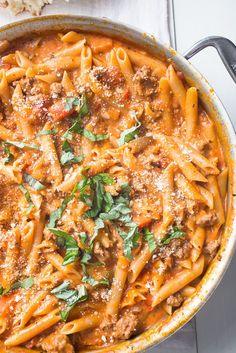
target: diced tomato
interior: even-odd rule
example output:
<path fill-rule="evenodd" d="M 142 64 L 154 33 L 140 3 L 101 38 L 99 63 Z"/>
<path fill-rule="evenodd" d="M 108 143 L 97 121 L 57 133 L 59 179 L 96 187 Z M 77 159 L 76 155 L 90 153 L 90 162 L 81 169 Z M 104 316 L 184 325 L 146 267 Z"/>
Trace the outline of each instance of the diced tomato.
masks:
<path fill-rule="evenodd" d="M 5 295 L 0 298 L 0 317 L 4 317 L 8 315 L 9 308 L 13 301 L 14 301 L 15 295 L 16 294 L 8 294 L 10 295 Z"/>
<path fill-rule="evenodd" d="M 139 228 L 143 228 L 148 226 L 151 223 L 152 219 L 151 217 L 142 215 L 134 215 L 133 217 L 134 221 L 138 226 Z"/>
<path fill-rule="evenodd" d="M 74 112 L 74 108 L 70 109 L 71 110 L 66 110 L 65 105 L 65 103 L 61 101 L 59 101 L 55 103 L 49 108 L 49 112 L 54 122 L 60 121 L 60 120 L 64 119 L 64 118 L 69 116 Z"/>
<path fill-rule="evenodd" d="M 148 294 L 146 300 L 145 305 L 147 309 L 147 311 L 152 311 L 153 310 L 152 301 L 152 295 L 150 294 Z"/>
<path fill-rule="evenodd" d="M 124 91 L 123 96 L 123 100 L 129 100 L 131 96 L 130 91 L 128 88 Z"/>

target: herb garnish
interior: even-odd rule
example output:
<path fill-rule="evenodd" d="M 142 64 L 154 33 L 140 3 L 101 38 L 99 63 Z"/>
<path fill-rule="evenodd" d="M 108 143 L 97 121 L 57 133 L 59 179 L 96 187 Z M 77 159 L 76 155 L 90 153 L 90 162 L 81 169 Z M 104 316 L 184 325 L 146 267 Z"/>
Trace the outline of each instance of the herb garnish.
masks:
<path fill-rule="evenodd" d="M 59 246 L 65 249 L 66 249 L 65 258 L 64 256 L 63 266 L 67 265 L 76 261 L 79 257 L 79 253 L 80 253 L 77 241 L 70 235 L 66 232 L 62 230 L 54 228 L 48 228 L 50 232 L 51 232 L 57 236 L 57 242 Z"/>
<path fill-rule="evenodd" d="M 86 287 L 82 284 L 79 288 L 79 290 L 71 289 L 70 288 L 70 282 L 65 280 L 62 284 L 52 290 L 51 293 L 55 295 L 57 298 L 62 300 L 66 302 L 67 306 L 68 307 L 64 310 L 60 312 L 61 317 L 62 321 L 66 321 L 70 312 L 77 303 L 82 302 L 87 300 L 88 296 Z"/>
<path fill-rule="evenodd" d="M 39 191 L 45 188 L 45 186 L 37 180 L 35 179 L 30 175 L 26 173 L 24 173 L 24 181 L 28 183 L 31 187 L 38 191 Z"/>
<path fill-rule="evenodd" d="M 6 165 L 10 163 L 10 162 L 14 160 L 14 156 L 10 151 L 6 144 L 6 143 L 3 142 L 3 145 L 4 151 L 7 155 L 8 156 L 4 158 L 3 161 L 4 165 Z"/>
<path fill-rule="evenodd" d="M 136 121 L 137 123 L 135 126 L 128 129 L 122 132 L 119 139 L 117 141 L 119 146 L 121 146 L 130 141 L 136 138 L 138 134 L 139 130 L 139 129 L 141 125 L 140 121 L 137 119 L 136 114 L 133 110 L 130 114 Z"/>
<path fill-rule="evenodd" d="M 72 147 L 71 146 L 67 140 L 66 139 L 63 143 L 62 148 L 62 153 L 60 161 L 62 165 L 64 165 L 76 163 L 80 163 L 83 159 L 83 153 L 79 153 L 81 154 L 79 156 L 75 156 L 73 153 Z"/>
<path fill-rule="evenodd" d="M 40 150 L 40 146 L 36 144 L 29 144 L 19 141 L 5 141 L 5 144 L 10 145 L 17 147 L 21 149 L 26 148 L 24 147 L 36 150 Z"/>
<path fill-rule="evenodd" d="M 70 98 L 66 98 L 65 110 L 68 111 L 72 110 L 75 107 L 80 105 L 80 98 L 76 97 L 68 97 Z"/>
<path fill-rule="evenodd" d="M 94 279 L 93 277 L 85 275 L 84 277 L 83 275 L 82 282 L 83 282 L 88 284 L 92 286 L 101 285 L 107 285 L 107 287 L 110 283 L 109 280 L 105 279 L 99 280 L 99 281 Z"/>
<path fill-rule="evenodd" d="M 168 245 L 171 241 L 172 240 L 178 238 L 180 238 L 186 236 L 186 233 L 179 228 L 180 227 L 175 226 L 165 235 L 166 236 L 162 238 L 161 243 L 163 245 Z"/>
<path fill-rule="evenodd" d="M 152 252 L 156 249 L 157 245 L 156 241 L 154 237 L 153 233 L 150 232 L 148 228 L 144 228 L 143 231 L 145 240 L 147 241 L 149 248 L 150 252 Z"/>
<path fill-rule="evenodd" d="M 11 287 L 4 289 L 3 286 L 0 285 L 0 296 L 7 294 L 12 291 L 21 288 L 23 288 L 27 290 L 31 288 L 34 284 L 34 282 L 33 278 L 30 277 L 25 279 L 24 280 L 15 282 Z"/>
<path fill-rule="evenodd" d="M 80 106 L 80 109 L 77 117 L 73 122 L 71 127 L 67 130 L 63 136 L 64 139 L 69 140 L 71 141 L 73 137 L 73 133 L 77 133 L 83 136 L 92 141 L 100 141 L 104 140 L 108 138 L 108 136 L 104 134 L 95 134 L 88 130 L 83 128 L 82 125 L 82 121 L 83 117 L 87 115 L 90 111 L 86 96 L 84 95 L 83 94 L 81 98 L 76 97 L 72 98 L 67 98 L 66 109 L 66 110 L 70 110 L 75 106 Z"/>
<path fill-rule="evenodd" d="M 47 224 L 47 228 L 55 228 L 56 226 L 57 221 L 61 218 L 63 213 L 66 208 L 68 203 L 74 198 L 75 193 L 78 189 L 78 183 L 77 183 L 72 191 L 70 195 L 66 196 L 64 200 L 62 202 L 61 206 L 52 212 L 51 212 L 49 220 L 49 223 Z"/>
<path fill-rule="evenodd" d="M 37 136 L 50 135 L 56 135 L 57 134 L 57 130 L 56 129 L 52 129 L 50 130 L 41 130 L 37 135 Z"/>
<path fill-rule="evenodd" d="M 26 212 L 27 215 L 31 212 L 34 207 L 35 207 L 30 195 L 29 191 L 21 184 L 17 186 L 19 187 L 19 188 L 24 195 L 29 205 Z"/>

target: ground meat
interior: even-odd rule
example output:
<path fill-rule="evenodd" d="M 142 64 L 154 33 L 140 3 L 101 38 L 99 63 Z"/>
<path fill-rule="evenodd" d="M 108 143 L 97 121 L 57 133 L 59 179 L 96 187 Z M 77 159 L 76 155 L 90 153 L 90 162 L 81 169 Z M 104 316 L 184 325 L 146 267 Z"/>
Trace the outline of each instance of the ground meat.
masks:
<path fill-rule="evenodd" d="M 189 257 L 190 255 L 190 251 L 192 247 L 191 243 L 187 240 L 179 239 L 175 239 L 171 241 L 169 245 L 163 246 L 159 248 L 159 250 L 158 254 L 160 258 L 164 260 L 172 256 L 175 258 L 180 259 L 185 259 Z"/>
<path fill-rule="evenodd" d="M 47 95 L 40 93 L 39 94 L 33 95 L 27 97 L 27 103 L 32 107 L 33 115 L 32 115 L 35 119 L 37 122 L 39 118 L 40 119 L 42 120 L 47 116 L 48 112 L 48 108 L 51 104 L 51 98 Z"/>
<path fill-rule="evenodd" d="M 148 66 L 144 66 L 136 72 L 133 79 L 135 88 L 137 93 L 137 94 L 145 96 L 150 96 L 156 93 L 157 93 L 158 84 L 158 80 L 156 76 L 152 76 L 152 74 L 151 70 Z"/>
<path fill-rule="evenodd" d="M 52 99 L 53 98 L 59 98 L 61 96 L 63 91 L 63 87 L 61 83 L 57 82 L 53 82 L 50 86 L 50 91 Z"/>
<path fill-rule="evenodd" d="M 120 339 L 124 340 L 129 339 L 131 335 L 135 332 L 137 324 L 138 324 L 138 318 L 137 314 L 133 313 L 131 313 L 121 317 L 117 322 L 114 329 L 114 336 L 116 339 Z"/>
<path fill-rule="evenodd" d="M 177 294 L 172 295 L 167 298 L 167 304 L 172 306 L 175 307 L 179 307 L 182 303 L 184 299 L 180 293 L 175 293 Z"/>
<path fill-rule="evenodd" d="M 22 78 L 20 82 L 23 93 L 25 93 L 27 95 L 36 95 L 40 93 L 41 93 L 41 88 L 39 84 L 37 84 L 37 81 L 33 78 Z M 18 83 L 18 81 L 15 82 Z"/>
<path fill-rule="evenodd" d="M 102 67 L 97 67 L 92 70 L 91 75 L 94 79 L 100 83 L 103 88 L 108 89 L 113 89 L 117 87 L 123 86 L 125 80 L 122 74 L 118 68 L 114 67 L 108 67 L 110 68 Z"/>
<path fill-rule="evenodd" d="M 48 353 L 74 353 L 74 349 L 69 339 L 66 335 L 58 333 L 52 333 L 52 334 L 48 336 L 39 342 L 38 346 Z"/>
<path fill-rule="evenodd" d="M 196 224 L 199 226 L 206 227 L 211 226 L 215 224 L 217 220 L 217 216 L 215 212 L 216 211 L 211 210 L 207 212 L 204 210 L 202 210 L 197 214 L 196 219 Z"/>
<path fill-rule="evenodd" d="M 204 252 L 209 255 L 211 259 L 214 258 L 217 252 L 218 248 L 220 244 L 220 239 L 218 239 L 216 240 L 210 241 L 204 248 Z"/>
<path fill-rule="evenodd" d="M 100 243 L 100 242 L 96 241 L 98 242 L 95 242 L 94 249 L 94 253 L 98 259 L 98 260 L 102 262 L 106 262 L 108 259 L 109 261 L 110 255 L 109 251 L 104 248 Z"/>

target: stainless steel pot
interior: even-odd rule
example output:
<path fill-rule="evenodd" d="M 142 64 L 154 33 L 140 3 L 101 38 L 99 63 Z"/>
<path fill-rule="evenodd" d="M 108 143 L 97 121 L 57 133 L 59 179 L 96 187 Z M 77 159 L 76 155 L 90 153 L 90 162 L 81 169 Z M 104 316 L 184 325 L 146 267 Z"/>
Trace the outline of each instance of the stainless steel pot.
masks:
<path fill-rule="evenodd" d="M 193 66 L 187 59 L 205 47 L 210 45 L 215 47 L 218 51 L 226 67 L 234 80 L 236 81 L 236 48 L 233 43 L 227 39 L 220 37 L 209 37 L 198 43 L 183 56 L 171 48 L 161 43 L 152 36 L 146 34 L 122 24 L 118 24 L 105 19 L 87 17 L 56 15 L 28 19 L 5 26 L 0 29 L 0 40 L 6 39 L 13 40 L 25 35 L 45 31 L 54 30 L 61 31 L 73 29 L 88 32 L 95 32 L 121 39 L 137 45 L 143 48 L 152 54 L 173 61 L 178 69 L 183 72 L 188 83 L 195 86 L 199 89 L 200 98 L 207 112 L 215 120 L 218 133 L 223 143 L 225 155 L 229 168 L 228 203 L 226 224 L 223 235 L 222 244 L 216 257 L 209 267 L 200 284 L 194 296 L 186 301 L 183 306 L 179 309 L 166 321 L 162 324 L 156 325 L 150 329 L 131 340 L 107 348 L 103 348 L 99 351 L 106 352 L 140 352 L 162 341 L 173 333 L 191 319 L 195 314 L 204 304 L 213 292 L 221 280 L 230 262 L 236 247 L 236 178 L 235 174 L 236 148 L 236 140 L 234 130 L 229 118 L 222 104 L 217 96 L 206 80 Z"/>

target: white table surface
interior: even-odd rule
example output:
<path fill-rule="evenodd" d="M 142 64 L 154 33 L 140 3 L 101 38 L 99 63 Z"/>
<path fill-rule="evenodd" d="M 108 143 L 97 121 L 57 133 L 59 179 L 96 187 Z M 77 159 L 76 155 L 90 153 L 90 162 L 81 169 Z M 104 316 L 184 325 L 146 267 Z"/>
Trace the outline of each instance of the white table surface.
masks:
<path fill-rule="evenodd" d="M 233 260 L 221 283 L 213 295 L 208 302 L 197 315 L 198 353 L 236 353 L 236 255 Z M 177 43 L 177 49 L 182 53 L 200 39 L 210 35 L 219 35 L 227 37 L 236 43 L 236 24 L 235 20 L 236 10 L 236 0 L 199 0 L 195 1 L 183 0 L 174 0 L 175 19 Z M 222 101 L 236 129 L 236 85 L 230 77 L 223 65 L 214 48 L 208 48 L 194 57 L 191 61 L 208 80 Z"/>

